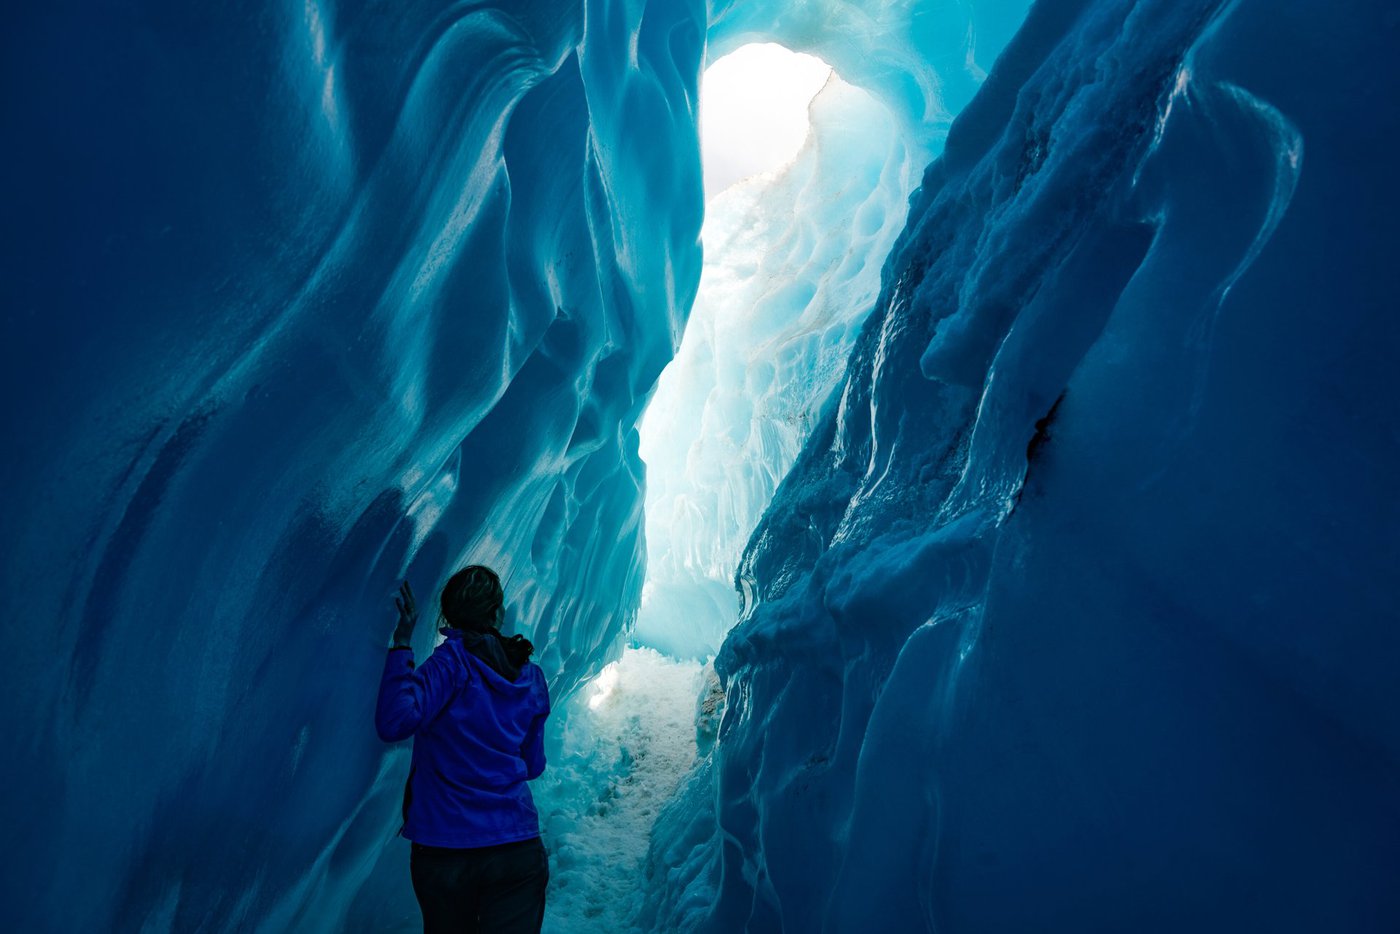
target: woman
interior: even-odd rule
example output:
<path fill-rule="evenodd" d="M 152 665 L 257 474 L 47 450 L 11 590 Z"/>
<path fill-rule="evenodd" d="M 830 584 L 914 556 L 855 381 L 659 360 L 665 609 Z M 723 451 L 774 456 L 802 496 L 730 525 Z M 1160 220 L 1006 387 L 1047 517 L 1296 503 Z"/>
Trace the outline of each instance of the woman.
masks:
<path fill-rule="evenodd" d="M 413 886 L 423 914 L 425 934 L 472 932 L 539 932 L 542 922 L 549 863 L 539 835 L 538 818 L 527 783 L 545 768 L 542 732 L 550 707 L 546 681 L 540 668 L 527 660 L 534 646 L 520 635 L 505 638 L 498 632 L 503 616 L 503 590 L 498 576 L 487 567 L 472 565 L 451 576 L 439 599 L 446 638 L 416 671 L 410 641 L 417 619 L 415 599 L 406 580 L 396 601 L 399 617 L 384 669 L 377 704 L 376 729 L 386 743 L 415 736 L 410 773 L 404 795 L 402 834 L 412 841 L 410 866 Z"/>

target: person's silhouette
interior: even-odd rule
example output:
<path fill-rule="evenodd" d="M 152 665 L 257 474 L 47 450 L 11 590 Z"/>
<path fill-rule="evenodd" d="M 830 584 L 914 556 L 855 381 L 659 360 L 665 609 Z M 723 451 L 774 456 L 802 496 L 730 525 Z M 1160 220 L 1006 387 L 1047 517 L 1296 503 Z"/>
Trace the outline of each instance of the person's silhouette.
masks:
<path fill-rule="evenodd" d="M 416 601 L 406 580 L 395 600 L 399 615 L 380 684 L 375 725 L 381 739 L 391 743 L 413 736 L 412 763 L 404 794 L 402 835 L 412 841 L 410 865 L 413 888 L 423 914 L 425 934 L 476 932 L 539 932 L 543 917 L 549 862 L 540 837 L 538 817 L 527 783 L 544 770 L 543 729 L 550 707 L 546 680 L 539 667 L 528 661 L 534 646 L 522 636 L 504 637 L 499 633 L 505 596 L 498 576 L 491 569 L 473 564 L 451 576 L 440 598 L 444 640 L 416 670 L 410 641 L 417 621 Z"/>

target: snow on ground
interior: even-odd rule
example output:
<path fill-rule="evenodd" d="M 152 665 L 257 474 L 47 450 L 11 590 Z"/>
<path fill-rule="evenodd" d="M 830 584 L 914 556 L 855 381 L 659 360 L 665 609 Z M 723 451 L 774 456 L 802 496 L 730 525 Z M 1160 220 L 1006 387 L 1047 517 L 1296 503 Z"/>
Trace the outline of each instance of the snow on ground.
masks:
<path fill-rule="evenodd" d="M 544 927 L 545 934 L 581 934 L 624 931 L 641 898 L 642 866 L 657 813 L 696 758 L 695 709 L 705 667 L 697 661 L 679 661 L 649 648 L 629 648 L 569 702 L 562 745 L 563 751 L 533 787 L 552 864 Z"/>

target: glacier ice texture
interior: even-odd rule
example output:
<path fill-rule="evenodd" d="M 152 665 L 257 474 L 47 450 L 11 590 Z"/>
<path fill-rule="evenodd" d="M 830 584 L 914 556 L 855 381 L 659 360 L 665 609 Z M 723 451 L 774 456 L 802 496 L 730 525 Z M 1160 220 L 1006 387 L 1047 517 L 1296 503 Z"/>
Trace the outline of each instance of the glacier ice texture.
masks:
<path fill-rule="evenodd" d="M 677 656 L 711 657 L 736 620 L 739 602 L 733 583 L 742 548 L 806 439 L 822 401 L 840 379 L 858 329 L 878 295 L 881 266 L 903 224 L 908 198 L 930 154 L 927 142 L 901 139 L 888 108 L 874 97 L 833 75 L 811 103 L 807 145 L 784 170 L 743 180 L 709 201 L 703 231 L 704 261 L 697 294 L 678 353 L 663 372 L 640 426 L 640 453 L 648 469 L 645 497 L 646 576 L 633 639 Z"/>
<path fill-rule="evenodd" d="M 889 113 L 891 137 L 931 156 L 869 308 L 835 308 L 851 356 L 821 374 L 789 362 L 808 399 L 835 385 L 809 430 L 770 447 L 793 465 L 753 456 L 777 489 L 737 562 L 742 613 L 718 654 L 724 717 L 652 833 L 642 928 L 699 931 L 1391 931 L 1400 926 L 1400 645 L 1396 245 L 1400 16 L 1379 0 L 1097 0 L 756 3 L 641 2 L 163 4 L 37 5 L 11 14 L 5 44 L 4 433 L 4 764 L 0 919 L 13 931 L 385 931 L 416 926 L 397 814 L 408 749 L 381 747 L 369 724 L 394 583 L 407 574 L 426 594 L 466 559 L 498 566 L 510 595 L 508 626 L 535 638 L 561 712 L 620 654 L 641 605 L 646 552 L 638 420 L 681 337 L 702 272 L 696 94 L 702 65 L 750 40 L 817 54 Z M 659 635 L 702 655 L 723 632 L 682 633 L 677 612 Z M 782 272 L 815 285 L 826 270 L 802 262 Z"/>
<path fill-rule="evenodd" d="M 746 610 L 716 659 L 728 697 L 718 743 L 654 833 L 652 920 L 660 927 L 707 931 L 1392 930 L 1400 921 L 1400 683 L 1394 676 L 1400 632 L 1397 392 L 1396 172 L 1400 18 L 1382 4 L 1111 2 L 1039 2 L 928 169 L 840 386 L 747 546 L 739 570 Z"/>
<path fill-rule="evenodd" d="M 740 4 L 712 9 L 707 56 L 712 63 L 742 41 L 777 39 L 806 53 L 829 57 L 836 71 L 809 105 L 810 133 L 799 155 L 778 171 L 746 179 L 710 199 L 705 213 L 703 271 L 678 354 L 663 372 L 641 427 L 641 454 L 647 465 L 646 512 L 647 577 L 632 639 L 682 657 L 712 657 L 739 612 L 733 581 L 742 548 L 815 423 L 822 401 L 840 380 L 857 332 L 879 293 L 881 267 L 906 218 L 908 198 L 929 159 L 941 149 L 951 115 L 966 104 L 1014 26 L 1029 4 L 1024 0 L 967 7 L 942 3 L 902 6 L 872 4 L 764 5 Z"/>
<path fill-rule="evenodd" d="M 510 595 L 507 624 L 536 640 L 558 704 L 620 652 L 642 585 L 641 484 L 635 421 L 678 336 L 699 274 L 702 197 L 694 109 L 706 27 L 703 4 L 661 2 L 641 11 L 601 4 L 304 3 L 58 6 L 29 9 L 6 30 L 6 304 L 5 619 L 5 859 L 0 904 L 6 930 L 383 930 L 417 923 L 398 815 L 409 744 L 386 750 L 369 729 L 396 579 L 407 576 L 425 596 L 468 560 L 496 566 Z M 430 649 L 433 616 L 425 612 L 416 649 Z"/>

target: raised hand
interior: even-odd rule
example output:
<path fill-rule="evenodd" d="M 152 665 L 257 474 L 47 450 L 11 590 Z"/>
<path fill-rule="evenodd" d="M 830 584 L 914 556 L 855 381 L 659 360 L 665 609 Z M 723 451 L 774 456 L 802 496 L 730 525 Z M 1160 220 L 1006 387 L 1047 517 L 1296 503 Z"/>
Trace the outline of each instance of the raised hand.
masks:
<path fill-rule="evenodd" d="M 409 583 L 406 579 L 400 586 L 398 596 L 394 599 L 399 615 L 397 624 L 392 637 L 392 647 L 411 647 L 411 638 L 418 619 L 415 599 Z"/>

